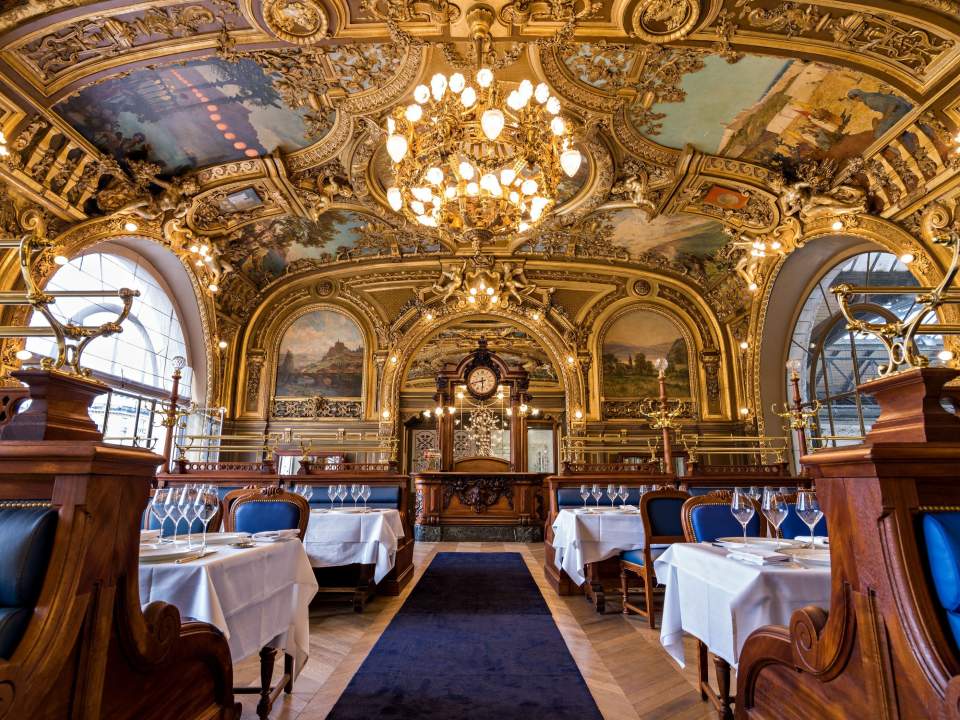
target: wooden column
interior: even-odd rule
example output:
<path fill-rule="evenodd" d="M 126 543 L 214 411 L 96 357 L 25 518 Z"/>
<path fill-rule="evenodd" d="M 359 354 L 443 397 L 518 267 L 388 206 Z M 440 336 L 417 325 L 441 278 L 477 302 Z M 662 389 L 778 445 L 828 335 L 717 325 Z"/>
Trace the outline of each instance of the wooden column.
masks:
<path fill-rule="evenodd" d="M 454 463 L 454 416 L 447 412 L 447 407 L 452 403 L 448 394 L 439 391 L 434 397 L 437 407 L 443 408 L 443 412 L 439 417 L 433 416 L 436 423 L 438 442 L 438 449 L 440 453 L 440 471 L 453 471 Z"/>
<path fill-rule="evenodd" d="M 662 429 L 664 472 L 671 475 L 674 471 L 673 464 L 671 434 L 669 426 L 665 425 Z M 668 399 L 666 390 L 665 371 L 661 368 L 658 374 L 660 410 L 665 420 L 667 412 L 667 405 Z"/>

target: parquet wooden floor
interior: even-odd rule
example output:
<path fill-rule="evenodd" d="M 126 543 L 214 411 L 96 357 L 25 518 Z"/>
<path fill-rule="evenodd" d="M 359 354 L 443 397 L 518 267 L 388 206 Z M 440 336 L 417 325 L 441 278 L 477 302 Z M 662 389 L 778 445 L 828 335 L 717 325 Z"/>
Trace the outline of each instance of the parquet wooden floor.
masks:
<path fill-rule="evenodd" d="M 399 598 L 374 598 L 363 614 L 355 614 L 348 605 L 319 605 L 311 610 L 310 658 L 291 695 L 280 697 L 271 716 L 275 720 L 323 720 L 331 709 L 436 552 L 521 552 L 543 593 L 552 614 L 604 717 L 608 720 L 683 720 L 715 717 L 696 689 L 695 644 L 688 640 L 686 647 L 687 668 L 681 670 L 659 645 L 659 630 L 650 630 L 642 618 L 621 615 L 614 601 L 605 615 L 597 614 L 583 597 L 558 597 L 545 581 L 543 573 L 543 544 L 485 543 L 418 543 L 415 550 L 416 577 Z M 235 668 L 239 683 L 254 684 L 259 676 L 255 658 Z M 238 696 L 244 707 L 243 720 L 255 720 L 255 696 Z"/>

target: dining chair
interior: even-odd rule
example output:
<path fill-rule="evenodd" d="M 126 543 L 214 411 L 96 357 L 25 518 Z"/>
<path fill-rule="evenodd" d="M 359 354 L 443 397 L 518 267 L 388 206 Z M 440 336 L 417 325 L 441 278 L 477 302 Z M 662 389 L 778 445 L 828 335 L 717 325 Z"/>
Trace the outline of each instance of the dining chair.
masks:
<path fill-rule="evenodd" d="M 683 504 L 682 513 L 683 533 L 687 542 L 712 542 L 721 537 L 734 536 L 742 536 L 743 528 L 731 513 L 730 506 L 732 495 L 731 491 L 715 491 L 706 495 L 692 496 Z M 759 503 L 753 501 L 755 512 L 747 526 L 747 534 L 753 537 L 766 536 L 767 524 L 761 513 Z"/>
<path fill-rule="evenodd" d="M 255 533 L 273 530 L 298 529 L 301 542 L 305 536 L 310 514 L 309 503 L 300 495 L 289 492 L 278 486 L 268 486 L 233 491 L 225 496 L 224 503 L 226 508 L 225 527 L 226 532 L 246 532 Z"/>
<path fill-rule="evenodd" d="M 623 614 L 633 613 L 646 617 L 650 628 L 655 628 L 655 616 L 654 597 L 655 577 L 653 571 L 653 561 L 672 543 L 684 541 L 681 513 L 683 505 L 690 495 L 686 492 L 670 488 L 651 491 L 640 496 L 639 508 L 644 534 L 644 544 L 642 548 L 621 552 L 620 557 Z M 628 572 L 640 578 L 644 595 L 644 607 L 629 602 L 630 592 Z"/>

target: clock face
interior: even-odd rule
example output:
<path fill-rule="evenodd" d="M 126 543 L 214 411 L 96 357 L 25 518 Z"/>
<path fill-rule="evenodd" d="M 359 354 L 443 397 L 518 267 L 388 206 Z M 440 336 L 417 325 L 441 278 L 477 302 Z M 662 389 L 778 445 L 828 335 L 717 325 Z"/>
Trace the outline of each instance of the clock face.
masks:
<path fill-rule="evenodd" d="M 478 367 L 471 371 L 467 379 L 467 385 L 468 389 L 473 395 L 481 397 L 492 395 L 495 391 L 497 386 L 497 379 L 495 374 L 490 368 L 484 367 Z"/>

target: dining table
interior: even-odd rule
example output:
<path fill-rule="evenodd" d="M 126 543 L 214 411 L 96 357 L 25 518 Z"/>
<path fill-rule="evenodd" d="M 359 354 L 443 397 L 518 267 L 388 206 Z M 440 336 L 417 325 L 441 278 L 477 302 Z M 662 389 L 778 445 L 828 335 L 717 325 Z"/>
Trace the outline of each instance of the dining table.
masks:
<path fill-rule="evenodd" d="M 614 508 L 606 507 L 585 509 L 581 508 L 561 510 L 554 521 L 552 545 L 555 551 L 554 560 L 556 567 L 564 572 L 578 585 L 584 585 L 590 575 L 588 566 L 618 555 L 622 551 L 642 548 L 644 544 L 644 530 L 641 516 L 635 506 L 625 505 Z"/>
<path fill-rule="evenodd" d="M 182 617 L 208 622 L 221 630 L 227 640 L 234 664 L 257 653 L 264 647 L 281 648 L 294 659 L 294 677 L 299 674 L 309 655 L 309 604 L 319 588 L 303 545 L 297 538 L 274 541 L 253 541 L 249 547 L 233 547 L 225 543 L 218 543 L 217 533 L 209 533 L 207 554 L 197 559 L 195 553 L 176 560 L 146 562 L 142 545 L 139 569 L 140 602 L 164 601 L 177 607 Z"/>
<path fill-rule="evenodd" d="M 789 625 L 792 613 L 808 605 L 826 607 L 830 605 L 831 573 L 829 564 L 814 564 L 802 561 L 755 564 L 738 559 L 730 555 L 736 548 L 706 542 L 672 544 L 653 563 L 658 583 L 664 586 L 660 643 L 682 668 L 685 664 L 683 637 L 686 632 L 698 639 L 715 658 L 720 689 L 717 699 L 720 709 L 729 708 L 729 669 L 737 667 L 740 652 L 748 636 L 758 628 L 768 625 Z"/>
<path fill-rule="evenodd" d="M 378 583 L 393 569 L 400 540 L 405 535 L 401 515 L 396 509 L 368 508 L 346 506 L 341 508 L 311 510 L 303 545 L 310 564 L 313 568 L 334 567 L 355 564 L 374 565 L 374 581 Z"/>

